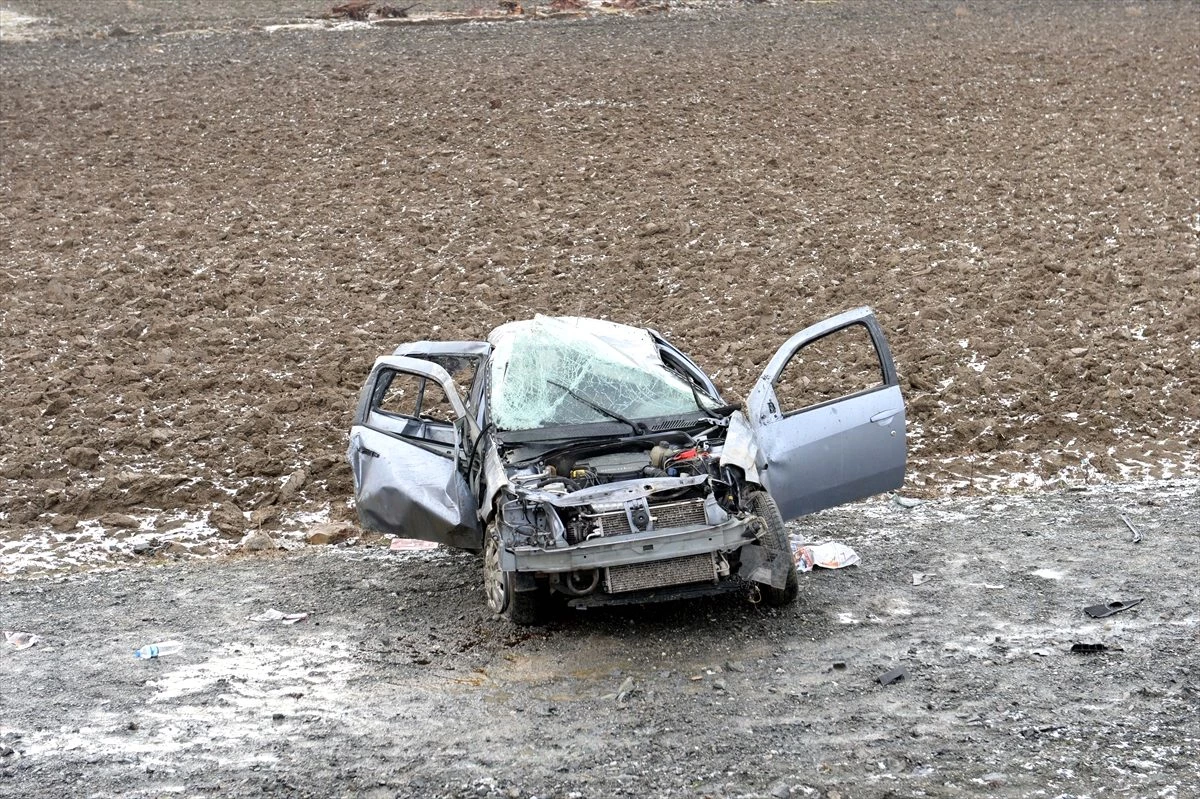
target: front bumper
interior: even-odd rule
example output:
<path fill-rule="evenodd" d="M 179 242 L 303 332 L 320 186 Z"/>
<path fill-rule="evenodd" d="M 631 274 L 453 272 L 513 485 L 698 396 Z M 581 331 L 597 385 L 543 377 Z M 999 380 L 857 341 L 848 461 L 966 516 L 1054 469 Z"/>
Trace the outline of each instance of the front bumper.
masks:
<path fill-rule="evenodd" d="M 755 521 L 731 517 L 716 525 L 696 525 L 593 539 L 568 547 L 547 548 L 528 546 L 502 547 L 500 553 L 501 568 L 506 571 L 532 573 L 559 573 L 619 566 L 719 552 L 730 552 L 757 541 Z"/>

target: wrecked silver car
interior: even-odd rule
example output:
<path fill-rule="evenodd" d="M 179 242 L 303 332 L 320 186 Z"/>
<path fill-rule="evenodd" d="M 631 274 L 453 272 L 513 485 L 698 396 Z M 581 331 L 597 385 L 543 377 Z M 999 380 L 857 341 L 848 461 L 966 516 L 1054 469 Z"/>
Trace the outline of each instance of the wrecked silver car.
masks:
<path fill-rule="evenodd" d="M 784 520 L 900 487 L 906 460 L 904 405 L 888 346 L 872 310 L 860 307 L 804 329 L 785 342 L 762 372 L 742 407 L 724 400 L 709 376 L 656 332 L 593 319 L 545 316 L 501 325 L 483 342 L 414 342 L 377 359 L 359 397 L 348 449 L 359 519 L 366 529 L 483 552 L 483 580 L 491 610 L 516 623 L 536 623 L 552 600 L 575 607 L 673 599 L 739 590 L 775 606 L 793 601 L 799 584 Z"/>

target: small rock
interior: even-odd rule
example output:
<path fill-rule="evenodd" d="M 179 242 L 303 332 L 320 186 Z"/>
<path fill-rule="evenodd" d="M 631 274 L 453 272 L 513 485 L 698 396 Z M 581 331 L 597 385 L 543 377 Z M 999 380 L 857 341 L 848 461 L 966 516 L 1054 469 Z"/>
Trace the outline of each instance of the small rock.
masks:
<path fill-rule="evenodd" d="M 232 502 L 226 501 L 210 512 L 208 521 L 221 535 L 231 539 L 242 536 L 245 531 L 247 524 L 244 513 Z"/>
<path fill-rule="evenodd" d="M 351 537 L 355 530 L 354 526 L 345 522 L 337 523 L 331 523 L 314 524 L 305 538 L 307 544 L 314 545 L 324 545 L 341 543 Z"/>
<path fill-rule="evenodd" d="M 722 679 L 718 679 L 713 682 L 712 686 L 713 690 L 718 691 L 724 692 L 726 689 L 726 682 Z"/>
<path fill-rule="evenodd" d="M 277 545 L 273 539 L 266 533 L 260 530 L 251 532 L 244 536 L 239 545 L 242 550 L 250 552 L 275 549 Z"/>
<path fill-rule="evenodd" d="M 306 483 L 309 475 L 305 469 L 298 469 L 289 475 L 279 492 L 279 501 L 284 502 L 289 501 L 296 496 Z"/>
<path fill-rule="evenodd" d="M 731 660 L 725 663 L 725 670 L 731 672 L 744 672 L 745 670 L 744 664 L 739 661 Z"/>
<path fill-rule="evenodd" d="M 94 468 L 98 465 L 100 453 L 96 450 L 88 447 L 76 446 L 68 449 L 64 454 L 66 460 L 69 464 L 79 468 L 89 470 Z"/>
<path fill-rule="evenodd" d="M 140 527 L 140 523 L 134 517 L 124 514 L 112 513 L 102 515 L 99 519 L 100 523 L 105 526 L 127 529 L 134 529 Z"/>
<path fill-rule="evenodd" d="M 273 522 L 277 520 L 280 512 L 277 506 L 272 505 L 258 508 L 251 512 L 250 522 L 252 526 L 259 527 Z"/>
<path fill-rule="evenodd" d="M 76 528 L 79 521 L 77 517 L 69 514 L 58 514 L 52 518 L 50 524 L 51 528 L 57 532 L 64 533 L 72 530 Z"/>
<path fill-rule="evenodd" d="M 66 409 L 71 403 L 70 398 L 65 395 L 60 395 L 49 403 L 43 412 L 42 416 L 54 416 Z"/>
<path fill-rule="evenodd" d="M 148 555 L 152 554 L 158 549 L 161 544 L 160 540 L 156 538 L 138 538 L 133 541 L 131 552 L 135 555 Z"/>

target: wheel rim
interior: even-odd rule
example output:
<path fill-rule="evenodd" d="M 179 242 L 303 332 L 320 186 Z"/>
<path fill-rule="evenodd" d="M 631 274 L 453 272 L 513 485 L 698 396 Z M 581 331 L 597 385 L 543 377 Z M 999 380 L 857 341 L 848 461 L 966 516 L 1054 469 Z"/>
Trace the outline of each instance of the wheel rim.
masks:
<path fill-rule="evenodd" d="M 489 608 L 496 613 L 502 613 L 507 609 L 509 588 L 507 577 L 500 565 L 499 544 L 494 533 L 488 536 L 484 556 L 484 577 L 486 597 Z"/>

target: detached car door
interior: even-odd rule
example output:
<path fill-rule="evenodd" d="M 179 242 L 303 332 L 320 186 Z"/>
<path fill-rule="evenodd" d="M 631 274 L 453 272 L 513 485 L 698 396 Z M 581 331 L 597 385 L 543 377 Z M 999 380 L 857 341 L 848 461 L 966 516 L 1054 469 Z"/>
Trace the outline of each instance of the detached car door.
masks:
<path fill-rule="evenodd" d="M 449 373 L 436 363 L 418 358 L 392 355 L 378 358 L 360 396 L 347 454 L 354 477 L 356 507 L 362 527 L 375 531 L 431 541 L 469 550 L 482 547 L 482 533 L 478 518 L 476 502 L 459 467 L 464 432 L 472 436 L 475 429 Z"/>
<path fill-rule="evenodd" d="M 904 478 L 906 458 L 905 411 L 894 363 L 877 318 L 865 307 L 843 313 L 806 328 L 789 339 L 774 355 L 748 397 L 747 408 L 759 447 L 760 475 L 786 520 L 900 487 Z"/>

